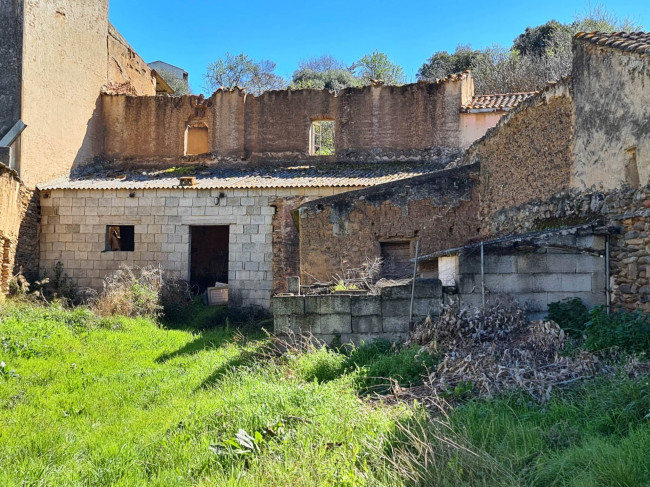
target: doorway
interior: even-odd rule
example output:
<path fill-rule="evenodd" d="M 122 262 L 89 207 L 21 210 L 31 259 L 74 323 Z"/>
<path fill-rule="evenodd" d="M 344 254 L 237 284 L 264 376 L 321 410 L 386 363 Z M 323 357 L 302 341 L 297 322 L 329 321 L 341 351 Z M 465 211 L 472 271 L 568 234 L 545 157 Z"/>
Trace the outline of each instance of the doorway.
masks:
<path fill-rule="evenodd" d="M 199 287 L 201 293 L 210 287 L 214 286 L 216 282 L 228 284 L 229 238 L 229 225 L 219 226 L 190 226 L 191 239 L 190 268 L 190 281 Z"/>

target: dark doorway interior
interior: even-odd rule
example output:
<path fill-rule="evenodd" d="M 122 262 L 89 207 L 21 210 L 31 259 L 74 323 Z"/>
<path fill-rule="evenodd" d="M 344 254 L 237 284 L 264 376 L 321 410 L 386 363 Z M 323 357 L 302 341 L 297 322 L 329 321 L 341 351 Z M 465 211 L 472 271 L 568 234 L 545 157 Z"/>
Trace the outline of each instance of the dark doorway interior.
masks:
<path fill-rule="evenodd" d="M 190 280 L 200 288 L 201 292 L 205 291 L 208 287 L 214 286 L 215 282 L 228 283 L 228 270 L 229 226 L 191 226 Z"/>

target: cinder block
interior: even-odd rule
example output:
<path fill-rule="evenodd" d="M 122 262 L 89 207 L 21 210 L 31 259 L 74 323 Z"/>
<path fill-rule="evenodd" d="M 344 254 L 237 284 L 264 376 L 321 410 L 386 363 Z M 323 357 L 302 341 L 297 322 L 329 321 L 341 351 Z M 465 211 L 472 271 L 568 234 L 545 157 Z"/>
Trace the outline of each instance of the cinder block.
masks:
<path fill-rule="evenodd" d="M 413 305 L 413 316 L 421 317 L 423 318 L 427 316 L 440 316 L 442 309 L 442 302 L 441 298 L 434 298 L 432 299 L 415 299 Z"/>
<path fill-rule="evenodd" d="M 591 274 L 583 274 L 577 273 L 575 274 L 561 274 L 561 286 L 560 290 L 567 292 L 592 292 L 592 282 Z"/>
<path fill-rule="evenodd" d="M 569 254 L 557 254 L 549 253 L 546 255 L 547 259 L 547 264 L 548 272 L 555 273 L 555 272 L 564 273 L 572 273 L 576 272 L 576 266 L 578 259 L 579 255 Z"/>
<path fill-rule="evenodd" d="M 343 334 L 352 332 L 351 323 L 351 316 L 349 312 L 345 314 L 325 314 L 321 313 L 320 318 L 320 330 L 322 334 Z"/>
<path fill-rule="evenodd" d="M 394 299 L 387 299 L 382 296 L 382 317 L 402 317 L 406 316 L 407 321 L 408 317 L 410 308 L 410 299 L 402 299 L 398 300 Z"/>
<path fill-rule="evenodd" d="M 500 274 L 517 273 L 517 258 L 512 255 L 487 255 L 484 259 L 484 272 L 488 273 Z"/>
<path fill-rule="evenodd" d="M 291 328 L 291 320 L 289 315 L 280 315 L 274 314 L 274 333 L 278 334 L 281 333 L 287 333 Z"/>
<path fill-rule="evenodd" d="M 528 274 L 543 273 L 548 272 L 547 255 L 538 253 L 526 253 L 517 255 L 517 272 L 520 274 L 530 273 Z"/>
<path fill-rule="evenodd" d="M 605 273 L 605 259 L 601 257 L 591 255 L 583 254 L 575 256 L 576 272 L 581 273 L 601 272 Z"/>
<path fill-rule="evenodd" d="M 359 333 L 382 333 L 382 317 L 378 315 L 374 315 L 370 316 L 352 316 L 351 323 L 352 329 L 352 333 L 356 334 Z"/>
<path fill-rule="evenodd" d="M 388 286 L 381 289 L 381 295 L 382 299 L 390 299 L 388 300 L 397 299 L 410 299 L 411 293 L 411 285 Z"/>
<path fill-rule="evenodd" d="M 294 332 L 303 334 L 310 333 L 316 335 L 321 334 L 320 317 L 321 316 L 313 314 L 299 315 L 295 314 L 291 316 L 291 328 Z"/>
<path fill-rule="evenodd" d="M 603 270 L 603 272 L 591 274 L 591 291 L 594 293 L 601 293 L 605 292 L 607 283 L 606 279 L 606 275 Z"/>
<path fill-rule="evenodd" d="M 304 296 L 305 306 L 305 313 L 312 313 L 316 314 L 320 313 L 320 296 Z"/>
<path fill-rule="evenodd" d="M 481 270 L 480 263 L 480 256 L 472 255 L 459 255 L 459 271 L 460 275 L 469 274 L 480 274 Z"/>
<path fill-rule="evenodd" d="M 416 279 L 415 283 L 415 287 L 414 294 L 415 298 L 438 298 L 442 296 L 442 283 L 439 279 L 432 278 L 428 279 Z"/>
<path fill-rule="evenodd" d="M 532 276 L 533 284 L 532 288 L 532 292 L 536 293 L 547 292 L 557 292 L 562 290 L 562 282 L 563 276 L 557 272 L 552 274 L 533 274 Z M 570 275 L 575 275 L 573 274 L 567 274 Z"/>
<path fill-rule="evenodd" d="M 345 313 L 349 315 L 351 311 L 351 296 L 347 295 L 326 295 L 324 296 L 318 296 L 319 306 L 319 311 L 321 315 L 340 313 Z"/>
<path fill-rule="evenodd" d="M 382 319 L 382 328 L 384 333 L 391 333 L 395 332 L 402 333 L 408 333 L 409 325 L 408 319 L 408 315 L 402 317 L 390 317 L 384 316 Z"/>
<path fill-rule="evenodd" d="M 381 300 L 380 296 L 356 296 L 351 296 L 350 305 L 351 313 L 353 317 L 358 316 L 381 315 Z"/>

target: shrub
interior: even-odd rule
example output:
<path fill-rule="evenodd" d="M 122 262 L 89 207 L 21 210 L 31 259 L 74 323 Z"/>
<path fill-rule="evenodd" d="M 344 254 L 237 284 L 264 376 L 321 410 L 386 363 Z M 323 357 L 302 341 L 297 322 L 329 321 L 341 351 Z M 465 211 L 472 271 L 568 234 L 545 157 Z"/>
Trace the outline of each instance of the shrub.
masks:
<path fill-rule="evenodd" d="M 617 347 L 624 351 L 633 353 L 646 352 L 650 349 L 650 315 L 640 311 L 612 313 L 608 316 L 602 307 L 597 307 L 592 310 L 585 329 L 586 339 L 585 348 L 594 351 Z"/>
<path fill-rule="evenodd" d="M 130 317 L 141 316 L 156 317 L 161 315 L 162 309 L 160 302 L 160 296 L 164 281 L 161 268 L 150 266 L 140 268 L 136 267 L 121 266 L 119 270 L 105 278 L 103 290 L 99 296 L 92 302 L 92 309 L 100 316 L 124 315 Z"/>
<path fill-rule="evenodd" d="M 558 302 L 548 304 L 548 314 L 547 319 L 554 321 L 570 336 L 575 338 L 579 338 L 583 336 L 585 328 L 585 324 L 589 321 L 589 311 L 579 298 L 568 298 Z"/>

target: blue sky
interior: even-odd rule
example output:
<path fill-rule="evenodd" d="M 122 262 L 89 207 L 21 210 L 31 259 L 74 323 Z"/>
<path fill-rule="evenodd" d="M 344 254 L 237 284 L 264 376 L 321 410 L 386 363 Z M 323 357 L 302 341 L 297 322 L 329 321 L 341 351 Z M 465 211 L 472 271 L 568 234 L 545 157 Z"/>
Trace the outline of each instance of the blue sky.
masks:
<path fill-rule="evenodd" d="M 414 81 L 417 70 L 426 59 L 439 50 L 453 51 L 458 44 L 471 44 L 475 49 L 498 43 L 509 46 L 514 38 L 528 26 L 539 25 L 553 18 L 561 22 L 569 22 L 589 8 L 589 1 L 552 0 L 487 2 L 472 0 L 443 2 L 416 0 L 401 2 L 395 0 L 353 1 L 347 0 L 266 2 L 255 0 L 246 3 L 215 0 L 110 0 L 110 20 L 147 62 L 162 60 L 181 67 L 190 72 L 190 82 L 195 92 L 203 92 L 203 78 L 207 64 L 228 52 L 232 54 L 244 52 L 256 59 L 269 59 L 277 64 L 277 73 L 289 78 L 300 60 L 328 53 L 350 64 L 375 49 L 386 53 L 392 61 L 403 66 L 410 81 Z M 612 0 L 599 4 L 618 17 L 629 17 L 650 30 L 650 0 Z"/>

